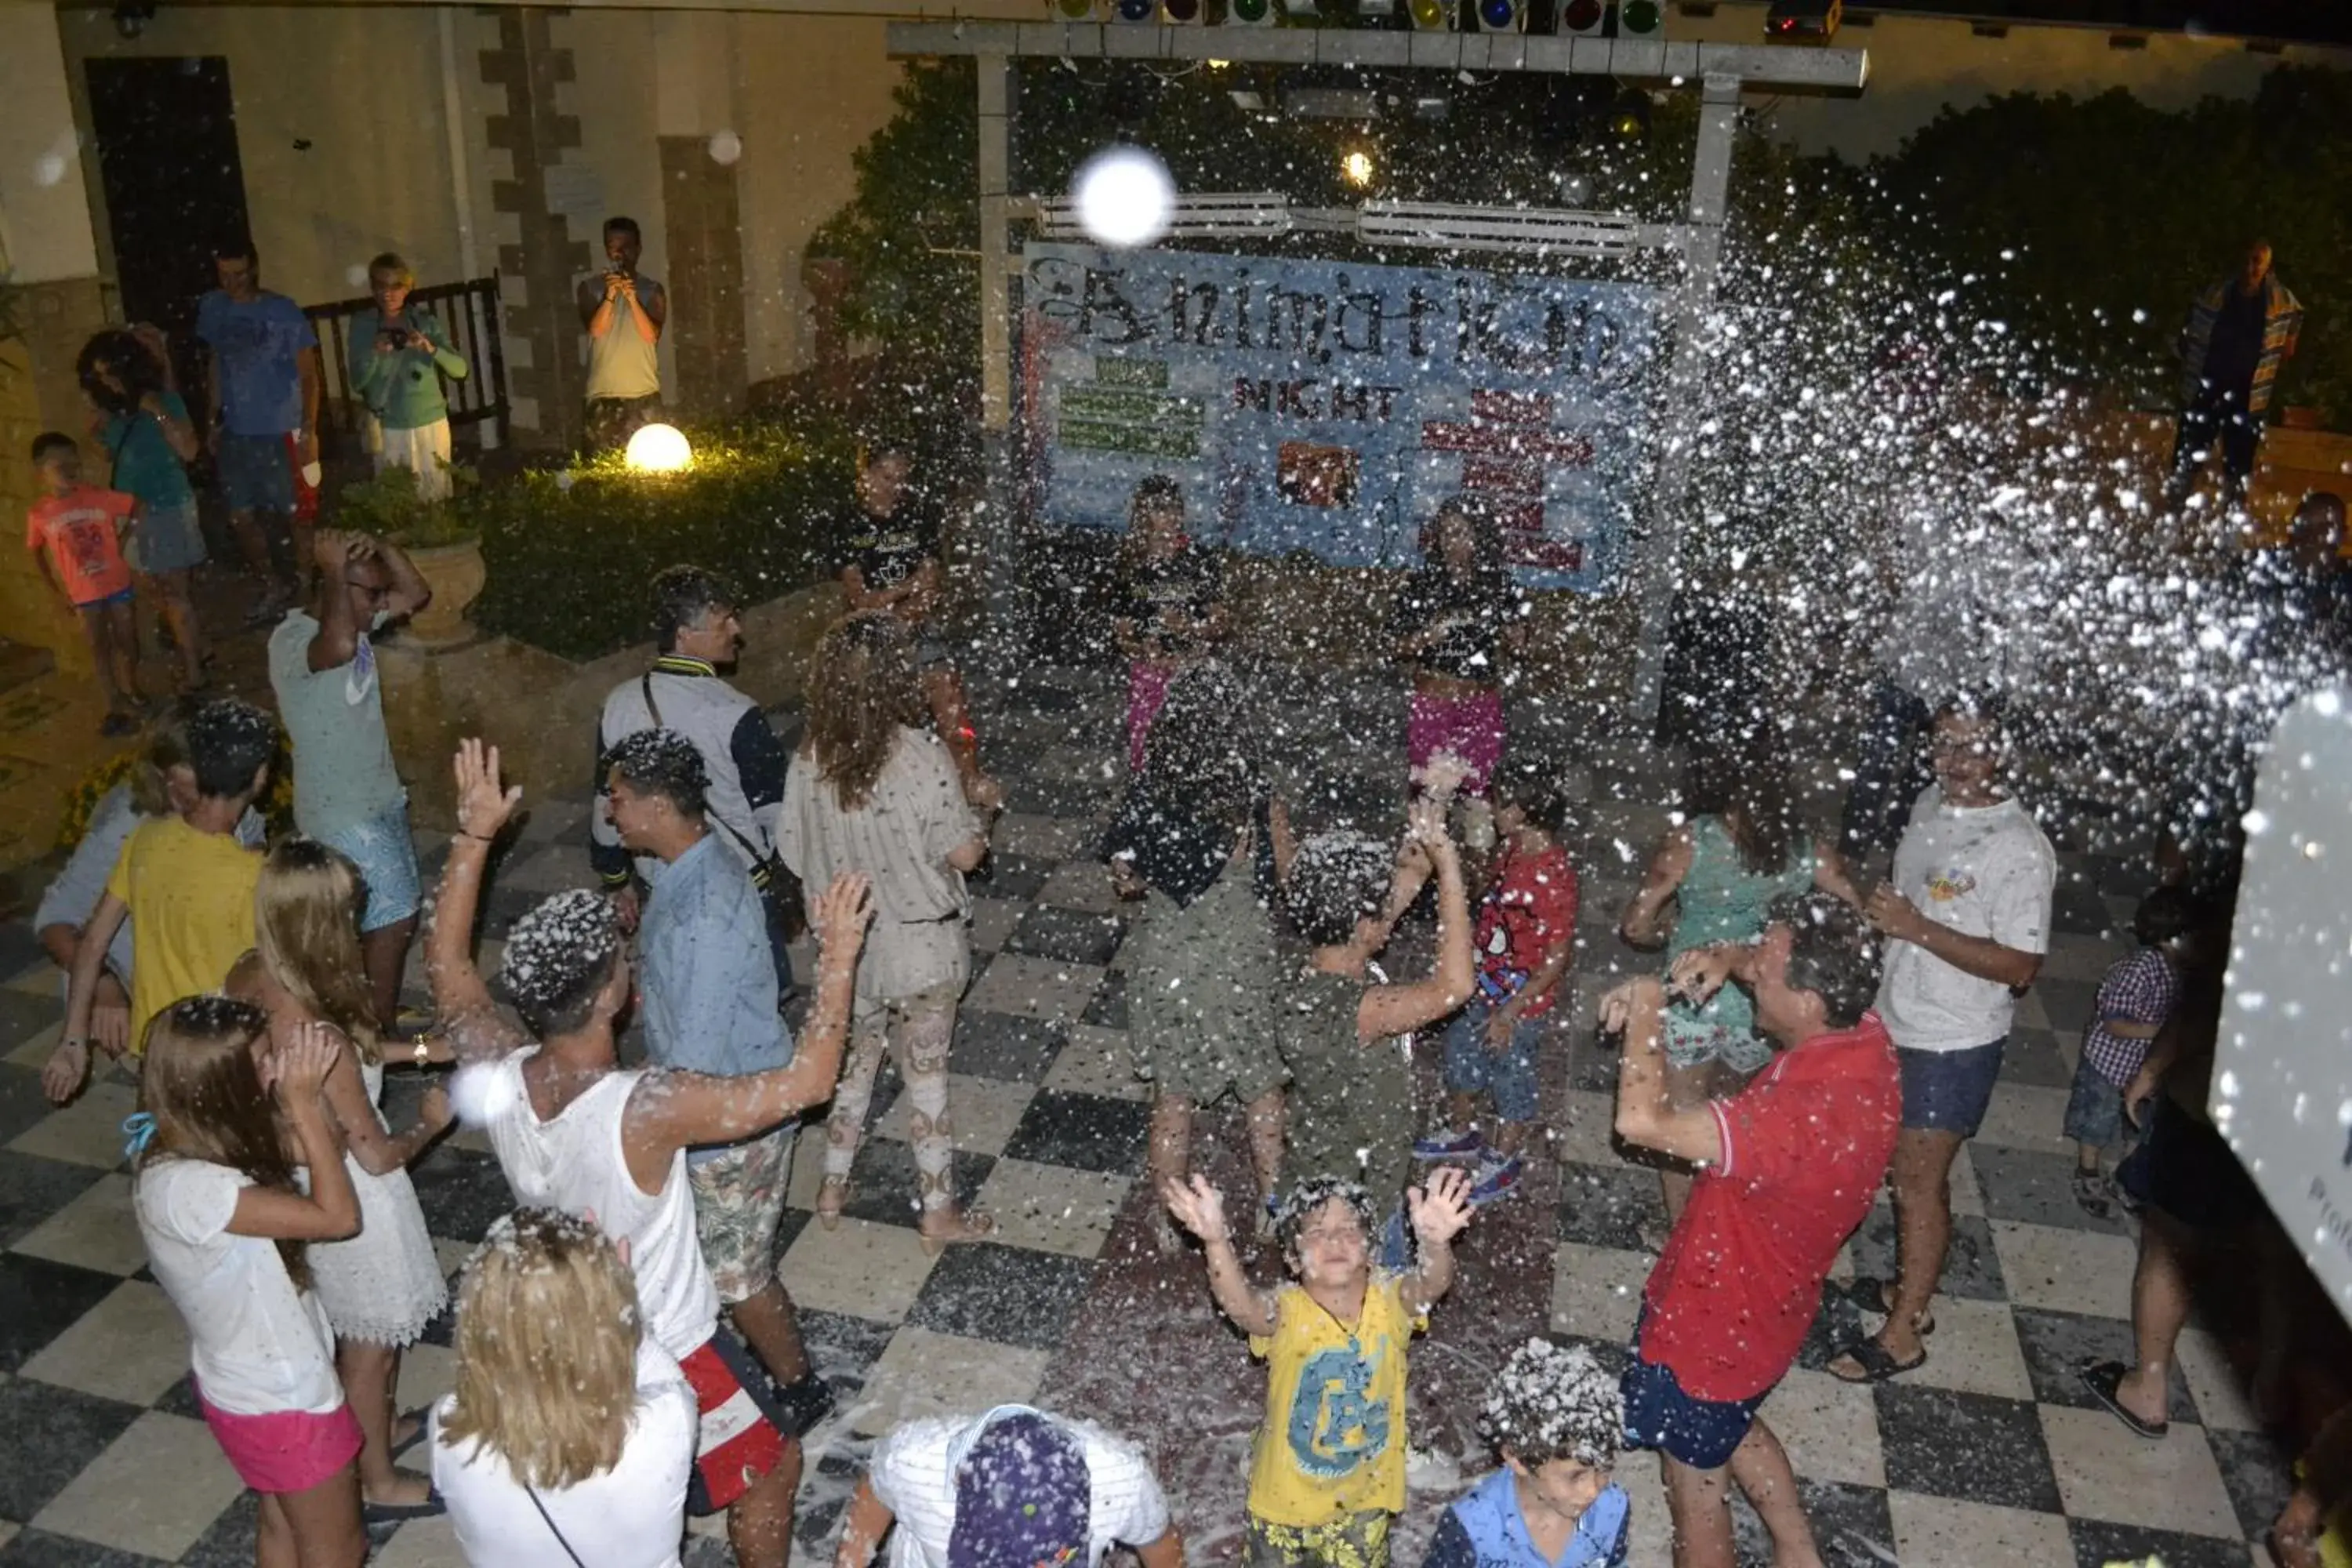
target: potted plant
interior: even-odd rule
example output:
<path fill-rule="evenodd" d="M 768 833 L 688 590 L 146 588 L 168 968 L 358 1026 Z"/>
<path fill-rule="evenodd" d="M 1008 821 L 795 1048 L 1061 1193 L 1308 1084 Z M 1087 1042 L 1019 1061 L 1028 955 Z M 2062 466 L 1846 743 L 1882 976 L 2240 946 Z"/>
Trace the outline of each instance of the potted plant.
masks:
<path fill-rule="evenodd" d="M 466 616 L 488 581 L 478 531 L 462 503 L 479 483 L 477 471 L 465 466 L 451 466 L 452 497 L 432 501 L 420 495 L 416 476 L 405 468 L 392 467 L 372 479 L 346 485 L 338 495 L 334 519 L 338 526 L 377 536 L 401 547 L 432 592 L 432 601 L 408 622 L 408 634 L 420 647 L 446 647 L 469 641 L 478 635 Z"/>

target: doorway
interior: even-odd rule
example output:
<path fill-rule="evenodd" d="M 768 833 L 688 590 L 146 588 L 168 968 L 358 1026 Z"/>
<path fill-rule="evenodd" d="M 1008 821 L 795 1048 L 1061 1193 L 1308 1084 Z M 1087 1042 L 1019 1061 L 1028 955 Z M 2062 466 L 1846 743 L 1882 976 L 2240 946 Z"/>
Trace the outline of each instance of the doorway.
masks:
<path fill-rule="evenodd" d="M 250 233 L 226 59 L 218 56 L 90 58 L 85 61 L 93 127 L 122 309 L 129 320 L 161 325 L 184 353 L 200 297 L 215 285 L 210 247 Z"/>

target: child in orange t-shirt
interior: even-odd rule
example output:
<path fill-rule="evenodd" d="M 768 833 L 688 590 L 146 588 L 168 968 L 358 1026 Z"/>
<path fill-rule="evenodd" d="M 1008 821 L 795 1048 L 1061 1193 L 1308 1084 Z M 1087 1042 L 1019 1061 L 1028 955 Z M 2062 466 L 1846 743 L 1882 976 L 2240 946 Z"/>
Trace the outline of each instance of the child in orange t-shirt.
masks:
<path fill-rule="evenodd" d="M 138 728 L 137 646 L 131 570 L 123 550 L 123 533 L 136 523 L 138 502 L 130 495 L 82 484 L 79 447 L 69 436 L 49 431 L 36 437 L 31 455 L 42 492 L 27 513 L 26 548 L 36 552 L 45 577 L 76 606 L 110 705 L 101 731 L 107 736 L 129 734 Z"/>

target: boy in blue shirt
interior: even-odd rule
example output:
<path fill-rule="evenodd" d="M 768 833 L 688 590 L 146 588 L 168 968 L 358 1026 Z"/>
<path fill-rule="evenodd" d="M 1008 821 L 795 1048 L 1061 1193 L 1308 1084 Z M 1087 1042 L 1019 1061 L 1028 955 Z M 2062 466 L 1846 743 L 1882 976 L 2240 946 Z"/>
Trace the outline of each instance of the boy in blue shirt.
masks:
<path fill-rule="evenodd" d="M 1423 1568 L 1619 1568 L 1625 1563 L 1629 1498 L 1611 1479 L 1625 1425 L 1618 1379 L 1606 1373 L 1587 1351 L 1531 1338 L 1515 1352 L 1490 1387 L 1479 1415 L 1479 1428 L 1501 1454 L 1503 1467 L 1445 1510 Z"/>

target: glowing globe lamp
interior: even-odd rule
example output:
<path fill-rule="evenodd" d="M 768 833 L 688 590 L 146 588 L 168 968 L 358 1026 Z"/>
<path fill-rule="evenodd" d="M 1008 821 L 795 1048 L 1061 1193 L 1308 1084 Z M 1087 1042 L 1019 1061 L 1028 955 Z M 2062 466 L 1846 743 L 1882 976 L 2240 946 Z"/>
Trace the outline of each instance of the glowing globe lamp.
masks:
<path fill-rule="evenodd" d="M 1562 29 L 1572 34 L 1583 34 L 1591 32 L 1599 27 L 1604 16 L 1604 8 L 1600 0 L 1570 0 L 1562 12 L 1560 22 Z"/>
<path fill-rule="evenodd" d="M 1409 7 L 1412 19 L 1416 27 L 1430 30 L 1444 28 L 1447 21 L 1444 6 L 1441 0 L 1409 0 Z"/>
<path fill-rule="evenodd" d="M 1516 29 L 1518 22 L 1518 0 L 1480 0 L 1478 10 L 1482 29 L 1490 32 L 1508 32 Z"/>
<path fill-rule="evenodd" d="M 1152 0 L 1116 0 L 1115 16 L 1118 21 L 1130 24 L 1150 22 L 1153 19 L 1154 10 Z"/>
<path fill-rule="evenodd" d="M 1093 13 L 1093 0 L 1055 0 L 1055 8 L 1066 21 L 1083 22 L 1088 20 Z"/>
<path fill-rule="evenodd" d="M 692 450 L 687 436 L 671 425 L 654 423 L 641 427 L 629 437 L 624 458 L 628 468 L 636 472 L 664 474 L 679 472 L 691 466 Z"/>
<path fill-rule="evenodd" d="M 1163 0 L 1163 9 L 1167 21 L 1176 24 L 1188 24 L 1198 20 L 1200 13 L 1200 0 Z"/>
<path fill-rule="evenodd" d="M 1658 0 L 1624 0 L 1619 10 L 1619 36 L 1650 37 L 1658 33 L 1662 25 L 1663 14 Z"/>
<path fill-rule="evenodd" d="M 1229 17 L 1243 24 L 1255 25 L 1264 20 L 1268 14 L 1270 0 L 1231 0 L 1228 9 Z"/>
<path fill-rule="evenodd" d="M 1375 171 L 1372 159 L 1367 152 L 1358 149 L 1348 152 L 1342 159 L 1342 171 L 1344 178 L 1351 184 L 1361 187 L 1370 184 Z"/>
<path fill-rule="evenodd" d="M 1097 244 L 1112 248 L 1130 248 L 1152 244 L 1167 232 L 1172 216 L 1176 192 L 1165 164 L 1150 152 L 1130 145 L 1119 145 L 1097 153 L 1079 168 L 1073 184 L 1072 199 L 1082 230 Z"/>

